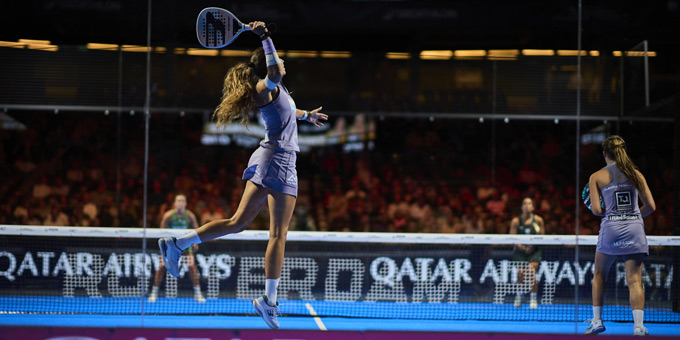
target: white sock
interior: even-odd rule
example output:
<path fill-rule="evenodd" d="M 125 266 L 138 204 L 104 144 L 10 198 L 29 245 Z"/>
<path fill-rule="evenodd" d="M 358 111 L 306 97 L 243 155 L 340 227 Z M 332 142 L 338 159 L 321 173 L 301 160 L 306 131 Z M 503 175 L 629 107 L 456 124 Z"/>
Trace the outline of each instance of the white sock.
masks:
<path fill-rule="evenodd" d="M 159 290 L 159 287 L 153 286 L 152 289 L 152 293 L 153 295 L 157 295 Z"/>
<path fill-rule="evenodd" d="M 632 310 L 634 321 L 634 327 L 642 327 L 643 325 L 643 321 L 644 311 L 639 309 L 634 309 L 636 310 Z"/>
<path fill-rule="evenodd" d="M 201 243 L 201 241 L 198 235 L 195 231 L 192 231 L 187 234 L 181 237 L 176 239 L 176 246 L 182 250 L 184 250 L 192 245 Z"/>
<path fill-rule="evenodd" d="M 537 297 L 537 293 L 532 293 L 534 292 L 530 293 L 530 299 L 533 301 L 535 301 Z"/>
<path fill-rule="evenodd" d="M 195 293 L 199 293 L 201 292 L 200 290 L 200 286 L 194 286 L 194 291 Z"/>
<path fill-rule="evenodd" d="M 266 295 L 269 302 L 272 306 L 276 304 L 277 292 L 277 288 L 280 278 L 278 279 L 268 279 L 266 280 L 265 289 L 265 295 Z"/>
<path fill-rule="evenodd" d="M 593 320 L 601 320 L 602 306 L 593 306 Z"/>

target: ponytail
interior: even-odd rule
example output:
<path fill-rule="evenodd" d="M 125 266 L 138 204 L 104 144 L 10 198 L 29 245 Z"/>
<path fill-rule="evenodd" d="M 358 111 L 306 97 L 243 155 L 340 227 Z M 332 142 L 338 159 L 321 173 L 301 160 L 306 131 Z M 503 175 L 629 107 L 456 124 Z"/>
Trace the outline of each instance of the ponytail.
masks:
<path fill-rule="evenodd" d="M 627 154 L 625 141 L 619 135 L 614 135 L 605 139 L 602 143 L 602 147 L 608 158 L 616 162 L 616 166 L 622 173 L 623 172 L 637 190 L 642 190 L 642 180 L 638 175 L 636 166 Z"/>

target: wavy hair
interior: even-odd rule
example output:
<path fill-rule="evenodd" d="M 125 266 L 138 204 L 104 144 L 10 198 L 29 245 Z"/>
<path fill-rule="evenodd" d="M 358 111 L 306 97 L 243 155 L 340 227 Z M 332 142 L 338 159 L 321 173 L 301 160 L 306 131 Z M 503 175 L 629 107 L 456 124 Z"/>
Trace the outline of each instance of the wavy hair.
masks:
<path fill-rule="evenodd" d="M 626 150 L 626 144 L 622 137 L 614 135 L 603 140 L 602 145 L 603 150 L 609 159 L 615 161 L 618 169 L 626 175 L 636 189 L 642 190 L 642 180 L 638 175 L 636 166 L 629 157 Z"/>
<path fill-rule="evenodd" d="M 258 81 L 266 76 L 267 72 L 263 49 L 258 47 L 251 55 L 249 63 L 238 63 L 230 69 L 225 76 L 221 101 L 213 113 L 213 118 L 216 122 L 217 126 L 225 126 L 230 124 L 234 121 L 239 121 L 242 125 L 247 125 L 248 121 L 248 115 L 255 107 L 253 96 L 255 92 L 255 87 Z"/>

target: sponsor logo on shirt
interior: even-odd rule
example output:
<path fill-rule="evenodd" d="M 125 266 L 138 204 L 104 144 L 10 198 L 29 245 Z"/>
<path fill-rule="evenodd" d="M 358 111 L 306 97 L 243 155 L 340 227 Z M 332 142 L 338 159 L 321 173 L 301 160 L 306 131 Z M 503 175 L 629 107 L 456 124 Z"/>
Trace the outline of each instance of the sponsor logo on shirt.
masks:
<path fill-rule="evenodd" d="M 607 220 L 612 221 L 622 221 L 635 220 L 640 219 L 640 216 L 638 215 L 628 215 L 624 214 L 622 215 L 615 215 L 607 216 Z"/>
<path fill-rule="evenodd" d="M 615 246 L 627 246 L 635 244 L 635 241 L 617 241 L 612 244 Z"/>

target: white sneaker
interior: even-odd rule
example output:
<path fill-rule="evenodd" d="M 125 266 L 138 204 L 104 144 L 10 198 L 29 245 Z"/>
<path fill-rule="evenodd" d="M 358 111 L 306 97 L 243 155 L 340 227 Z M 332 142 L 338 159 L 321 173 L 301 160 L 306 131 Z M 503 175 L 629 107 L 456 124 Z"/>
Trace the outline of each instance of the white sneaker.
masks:
<path fill-rule="evenodd" d="M 606 330 L 601 319 L 597 319 L 599 320 L 588 320 L 585 322 L 591 322 L 591 323 L 587 329 L 585 330 L 584 334 L 597 334 L 605 331 Z"/>
<path fill-rule="evenodd" d="M 516 295 L 514 302 L 514 307 L 518 308 L 521 307 L 522 302 L 521 301 L 521 295 Z"/>
<path fill-rule="evenodd" d="M 175 237 L 167 237 L 159 239 L 158 244 L 163 257 L 164 264 L 167 270 L 171 275 L 175 277 L 179 277 L 179 262 L 182 254 L 182 250 L 177 247 Z"/>
<path fill-rule="evenodd" d="M 646 327 L 642 326 L 636 326 L 638 327 L 634 327 L 634 333 L 632 333 L 636 336 L 648 336 L 649 334 L 649 333 Z"/>
<path fill-rule="evenodd" d="M 155 303 L 157 300 L 157 295 L 153 292 L 152 292 L 149 297 L 148 300 L 149 303 Z"/>
<path fill-rule="evenodd" d="M 530 302 L 530 309 L 537 309 L 538 307 L 537 300 L 533 299 Z"/>
<path fill-rule="evenodd" d="M 277 318 L 280 314 L 277 301 L 276 306 L 271 306 L 268 301 L 267 297 L 263 295 L 263 296 L 256 299 L 252 300 L 252 304 L 268 326 L 273 329 L 279 329 L 279 324 Z"/>
<path fill-rule="evenodd" d="M 200 291 L 196 291 L 194 294 L 194 298 L 197 302 L 201 303 L 205 303 L 206 301 L 206 300 L 203 296 Z"/>

